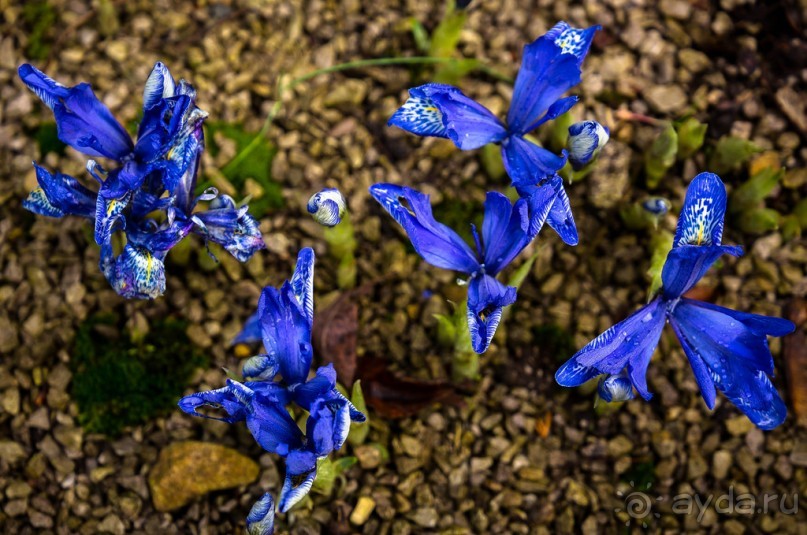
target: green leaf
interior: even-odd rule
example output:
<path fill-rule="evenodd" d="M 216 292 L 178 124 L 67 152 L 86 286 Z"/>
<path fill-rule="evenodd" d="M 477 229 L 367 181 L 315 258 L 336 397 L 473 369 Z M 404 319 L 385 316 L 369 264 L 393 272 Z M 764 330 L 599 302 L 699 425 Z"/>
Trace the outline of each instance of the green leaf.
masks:
<path fill-rule="evenodd" d="M 651 280 L 650 288 L 648 292 L 648 302 L 661 289 L 662 285 L 661 274 L 668 254 L 672 247 L 674 238 L 673 234 L 667 231 L 661 231 L 652 235 L 651 242 L 651 247 L 652 253 L 650 267 L 647 272 L 647 274 Z"/>
<path fill-rule="evenodd" d="M 683 121 L 677 126 L 678 144 L 678 158 L 683 159 L 691 158 L 703 145 L 708 125 L 700 122 L 692 116 Z"/>
<path fill-rule="evenodd" d="M 271 165 L 277 149 L 269 140 L 262 140 L 261 144 L 238 162 L 234 164 L 230 163 L 224 166 L 221 171 L 242 196 L 252 195 L 249 205 L 251 214 L 259 219 L 269 211 L 283 206 L 282 190 L 279 184 L 271 178 Z M 234 141 L 236 146 L 236 154 L 240 154 L 255 139 L 255 133 L 246 132 L 241 125 L 221 122 L 211 122 L 205 124 L 206 134 L 205 138 L 210 152 L 214 158 L 220 150 L 215 141 L 215 133 L 219 134 Z M 254 180 L 259 188 L 258 195 L 253 191 L 247 192 L 245 187 L 248 179 Z M 200 184 L 197 188 L 199 193 L 209 184 Z"/>
<path fill-rule="evenodd" d="M 422 53 L 427 54 L 430 48 L 430 41 L 428 33 L 424 26 L 414 17 L 409 19 L 410 27 L 417 49 Z"/>
<path fill-rule="evenodd" d="M 746 233 L 754 235 L 760 235 L 778 229 L 782 217 L 780 213 L 775 210 L 767 208 L 760 208 L 743 213 L 742 217 L 738 218 L 740 230 Z"/>
<path fill-rule="evenodd" d="M 802 233 L 802 226 L 797 216 L 793 214 L 783 217 L 781 223 L 781 232 L 784 240 L 788 241 L 794 239 L 801 237 Z"/>
<path fill-rule="evenodd" d="M 462 30 L 467 18 L 467 12 L 463 10 L 455 10 L 448 8 L 444 17 L 432 34 L 429 49 L 429 56 L 434 57 L 451 57 L 454 53 L 459 42 Z"/>
<path fill-rule="evenodd" d="M 713 173 L 722 174 L 738 169 L 748 161 L 752 155 L 762 151 L 762 148 L 747 140 L 731 136 L 723 136 L 718 141 L 710 160 L 709 168 Z"/>
<path fill-rule="evenodd" d="M 759 206 L 762 202 L 775 188 L 779 184 L 785 173 L 783 169 L 778 169 L 767 167 L 757 173 L 733 191 L 731 197 L 729 204 L 731 212 L 736 213 L 743 213 Z"/>
<path fill-rule="evenodd" d="M 511 276 L 507 285 L 515 287 L 518 289 L 524 281 L 531 270 L 533 265 L 541 250 L 536 250 L 536 252 L 529 257 Z"/>
<path fill-rule="evenodd" d="M 370 430 L 370 424 L 369 415 L 361 386 L 361 381 L 357 380 L 353 385 L 350 400 L 355 407 L 364 414 L 366 418 L 365 422 L 357 423 L 351 423 L 350 433 L 349 431 L 348 441 L 351 445 L 356 446 L 363 444 Z"/>
<path fill-rule="evenodd" d="M 347 456 L 338 459 L 332 463 L 336 476 L 339 476 L 356 464 L 357 464 L 358 460 L 355 456 Z"/>
<path fill-rule="evenodd" d="M 503 178 L 506 173 L 501 153 L 500 146 L 490 143 L 484 146 L 483 146 L 479 154 L 482 165 L 489 178 L 493 180 L 499 180 Z"/>
<path fill-rule="evenodd" d="M 641 202 L 637 202 L 621 207 L 619 213 L 622 220 L 630 230 L 637 230 L 652 229 L 656 227 L 657 221 L 648 211 L 644 209 Z"/>
<path fill-rule="evenodd" d="M 453 318 L 442 314 L 434 314 L 433 316 L 437 321 L 437 340 L 440 345 L 446 347 L 453 347 L 456 341 L 457 331 Z"/>
<path fill-rule="evenodd" d="M 676 131 L 672 124 L 668 124 L 660 133 L 651 146 L 645 155 L 645 163 L 646 181 L 648 188 L 652 189 L 656 188 L 669 169 L 675 162 L 678 146 L 678 136 Z"/>
<path fill-rule="evenodd" d="M 326 496 L 329 496 L 332 492 L 334 484 L 337 474 L 333 463 L 328 456 L 317 459 L 316 477 L 310 491 Z"/>
<path fill-rule="evenodd" d="M 796 206 L 793 211 L 793 215 L 797 218 L 802 228 L 807 228 L 807 198 L 804 198 L 796 204 Z"/>
<path fill-rule="evenodd" d="M 462 78 L 468 74 L 479 68 L 480 64 L 478 60 L 470 58 L 471 59 L 458 59 L 445 63 L 439 65 L 436 70 L 432 78 L 434 82 L 453 85 L 457 85 Z"/>
<path fill-rule="evenodd" d="M 44 160 L 45 156 L 52 152 L 61 156 L 65 154 L 67 145 L 60 140 L 58 136 L 57 126 L 55 122 L 46 122 L 40 124 L 33 134 L 33 137 L 37 143 L 40 153 L 40 158 Z"/>
<path fill-rule="evenodd" d="M 568 129 L 573 123 L 573 118 L 571 112 L 567 112 L 562 115 L 550 123 L 550 136 L 549 145 L 554 152 L 558 152 L 567 147 L 568 138 L 569 134 Z"/>

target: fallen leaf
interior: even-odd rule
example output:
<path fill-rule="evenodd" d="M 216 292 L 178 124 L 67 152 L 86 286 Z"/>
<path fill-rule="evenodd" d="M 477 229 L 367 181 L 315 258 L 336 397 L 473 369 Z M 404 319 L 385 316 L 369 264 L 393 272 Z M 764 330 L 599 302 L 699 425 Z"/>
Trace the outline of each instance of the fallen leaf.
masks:
<path fill-rule="evenodd" d="M 796 324 L 795 332 L 783 338 L 783 356 L 787 377 L 787 383 L 793 411 L 798 423 L 803 426 L 807 426 L 807 336 L 805 332 L 807 328 L 807 301 L 800 299 L 795 299 L 786 307 L 785 316 Z"/>
<path fill-rule="evenodd" d="M 401 376 L 390 371 L 385 360 L 371 356 L 366 356 L 361 359 L 359 374 L 366 402 L 372 409 L 384 418 L 399 419 L 415 415 L 421 410 L 435 403 L 440 403 L 461 407 L 464 403 L 462 396 L 458 394 L 453 385 L 444 381 L 427 381 Z"/>
<path fill-rule="evenodd" d="M 356 372 L 358 321 L 358 305 L 355 300 L 356 290 L 344 293 L 333 303 L 316 316 L 313 327 L 312 340 L 316 353 L 324 363 L 333 363 L 339 382 L 350 389 L 354 381 Z"/>
<path fill-rule="evenodd" d="M 541 417 L 537 418 L 535 424 L 535 428 L 538 434 L 542 438 L 547 438 L 551 430 L 552 416 L 551 412 L 547 412 Z"/>

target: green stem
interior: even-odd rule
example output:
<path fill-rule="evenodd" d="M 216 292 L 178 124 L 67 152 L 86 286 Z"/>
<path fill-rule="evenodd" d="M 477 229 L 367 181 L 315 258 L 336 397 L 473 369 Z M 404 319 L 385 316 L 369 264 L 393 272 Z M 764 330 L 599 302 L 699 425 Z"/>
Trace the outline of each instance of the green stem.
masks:
<path fill-rule="evenodd" d="M 418 56 L 414 57 L 394 58 L 375 58 L 351 61 L 316 70 L 293 79 L 285 84 L 278 83 L 277 98 L 265 120 L 260 130 L 247 146 L 234 157 L 231 161 L 226 164 L 222 170 L 225 174 L 244 160 L 254 149 L 258 147 L 281 109 L 283 93 L 287 90 L 291 89 L 302 83 L 321 75 L 353 69 L 377 66 L 402 65 L 437 64 L 449 63 L 459 61 L 455 58 L 427 57 Z M 513 79 L 476 60 L 476 69 L 502 82 L 513 83 Z"/>

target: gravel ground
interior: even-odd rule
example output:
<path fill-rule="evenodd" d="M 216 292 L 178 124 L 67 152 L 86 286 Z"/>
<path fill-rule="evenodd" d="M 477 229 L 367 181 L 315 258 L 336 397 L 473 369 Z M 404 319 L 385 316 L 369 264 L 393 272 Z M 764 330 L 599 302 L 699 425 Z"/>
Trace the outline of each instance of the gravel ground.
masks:
<path fill-rule="evenodd" d="M 579 3 L 551 0 L 475 0 L 458 51 L 514 76 L 523 46 L 559 20 L 604 26 L 586 63 L 576 116 L 596 118 L 613 129 L 598 171 L 569 189 L 582 240 L 572 249 L 547 230 L 538 241 L 539 257 L 506 324 L 485 358 L 482 379 L 463 408 L 442 407 L 393 423 L 376 418 L 365 446 L 345 450 L 360 459 L 329 498 L 317 495 L 279 520 L 279 530 L 297 533 L 608 533 L 646 529 L 625 511 L 630 492 L 643 491 L 654 504 L 645 521 L 650 532 L 807 533 L 806 512 L 791 510 L 794 494 L 807 494 L 807 442 L 793 415 L 774 432 L 762 433 L 721 397 L 713 414 L 705 408 L 683 352 L 668 332 L 648 374 L 653 402 L 630 402 L 616 411 L 594 411 L 591 394 L 557 388 L 551 375 L 566 357 L 545 339 L 547 324 L 569 333 L 576 349 L 641 303 L 646 293 L 650 240 L 621 223 L 619 207 L 647 196 L 640 172 L 642 154 L 658 130 L 644 123 L 617 120 L 617 108 L 662 119 L 692 114 L 710 125 L 710 140 L 731 132 L 776 153 L 788 169 L 803 168 L 805 160 L 805 44 L 796 31 L 807 21 L 805 2 L 586 0 Z M 70 353 L 77 328 L 88 316 L 111 311 L 150 322 L 170 316 L 187 321 L 189 338 L 211 357 L 211 368 L 198 371 L 187 391 L 219 387 L 225 378 L 220 368 L 238 369 L 238 356 L 226 346 L 255 305 L 261 286 L 287 278 L 299 247 L 312 245 L 320 257 L 315 290 L 321 298 L 336 290 L 335 270 L 317 225 L 303 212 L 306 199 L 323 186 L 338 187 L 347 197 L 356 229 L 359 284 L 387 276 L 360 304 L 360 354 L 383 356 L 410 375 L 426 379 L 445 378 L 449 354 L 432 344 L 437 328 L 432 314 L 447 311 L 445 299 L 457 296 L 452 274 L 428 267 L 409 251 L 391 221 L 370 199 L 366 187 L 381 180 L 421 187 L 438 203 L 482 203 L 486 189 L 504 190 L 505 181 L 488 178 L 476 153 L 461 153 L 442 140 L 423 140 L 384 126 L 418 72 L 393 66 L 320 76 L 285 95 L 281 113 L 268 135 L 279 148 L 271 169 L 286 204 L 260 220 L 269 249 L 243 266 L 223 255 L 218 269 L 203 270 L 194 256 L 182 265 L 169 259 L 167 296 L 154 302 L 124 302 L 110 289 L 97 267 L 99 253 L 84 221 L 40 219 L 22 210 L 20 202 L 35 183 L 32 159 L 82 178 L 84 159 L 72 151 L 42 157 L 31 133 L 51 115 L 16 78 L 16 66 L 30 58 L 36 25 L 17 2 L 0 2 L 0 387 L 0 526 L 5 533 L 232 533 L 242 528 L 249 506 L 267 489 L 278 490 L 283 467 L 256 445 L 245 429 L 174 413 L 111 438 L 82 431 L 70 393 Z M 409 0 L 150 2 L 99 2 L 52 0 L 53 23 L 37 39 L 51 47 L 35 65 L 64 82 L 88 81 L 125 125 L 138 119 L 141 85 L 158 59 L 199 89 L 198 104 L 213 117 L 257 132 L 270 108 L 279 75 L 297 75 L 352 59 L 418 54 L 406 22 L 413 16 L 432 29 L 442 14 L 441 2 Z M 792 299 L 806 295 L 807 242 L 770 233 L 758 238 L 742 235 L 728 221 L 727 242 L 745 244 L 749 254 L 712 271 L 704 282 L 721 305 L 778 316 Z M 165 446 L 187 440 L 215 442 L 240 451 L 261 465 L 257 481 L 207 494 L 171 512 L 157 512 L 147 481 Z M 786 496 L 786 503 L 771 502 L 770 511 L 747 514 L 675 509 L 676 495 L 715 499 L 727 493 Z M 474 73 L 461 80 L 462 89 L 503 115 L 513 89 L 484 75 Z M 706 165 L 700 155 L 673 168 L 657 190 L 679 206 L 688 181 Z M 236 150 L 222 138 L 218 155 L 205 155 L 203 175 L 227 191 L 220 169 Z M 806 192 L 804 173 L 779 189 L 773 203 L 785 212 Z M 771 341 L 781 392 L 791 380 L 784 371 L 780 339 Z M 374 510 L 349 520 L 360 498 Z M 386 461 L 371 444 L 382 444 L 390 453 Z"/>

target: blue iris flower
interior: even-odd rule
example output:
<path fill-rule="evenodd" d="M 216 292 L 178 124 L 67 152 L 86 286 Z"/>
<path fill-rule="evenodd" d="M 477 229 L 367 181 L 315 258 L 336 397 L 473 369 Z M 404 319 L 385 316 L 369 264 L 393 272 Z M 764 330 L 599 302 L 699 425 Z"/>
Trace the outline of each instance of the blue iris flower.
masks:
<path fill-rule="evenodd" d="M 713 409 L 718 389 L 760 428 L 771 429 L 782 423 L 786 415 L 786 407 L 769 377 L 773 375 L 774 367 L 766 336 L 783 336 L 793 331 L 796 326 L 788 320 L 741 312 L 683 297 L 701 278 L 716 260 L 724 254 L 741 256 L 742 247 L 721 245 L 726 202 L 726 190 L 720 178 L 712 173 L 700 173 L 690 184 L 678 223 L 673 245 L 662 271 L 663 286 L 658 296 L 625 320 L 608 329 L 577 353 L 558 370 L 555 377 L 560 385 L 569 387 L 578 386 L 600 374 L 628 378 L 632 386 L 646 401 L 652 396 L 647 387 L 646 372 L 666 321 L 670 323 L 687 356 L 707 407 Z"/>
<path fill-rule="evenodd" d="M 87 171 L 101 184 L 98 192 L 92 191 L 70 176 L 34 164 L 39 185 L 22 204 L 27 210 L 50 217 L 81 216 L 94 222 L 96 242 L 101 246 L 100 268 L 116 292 L 127 298 L 155 298 L 165 291 L 164 258 L 170 249 L 191 232 L 220 244 L 242 262 L 265 246 L 257 222 L 227 196 L 220 196 L 212 189 L 194 197 L 199 162 L 204 146 L 202 123 L 208 115 L 195 105 L 195 89 L 183 79 L 177 84 L 164 64 L 157 62 L 146 83 L 143 98 L 143 117 L 138 130 L 137 142 L 133 143 L 126 131 L 85 82 L 71 88 L 61 85 L 30 65 L 24 64 L 18 69 L 21 80 L 54 112 L 59 140 L 92 158 L 103 158 L 115 164 L 108 171 L 94 159 L 87 161 Z M 112 237 L 118 231 L 125 233 L 127 243 L 119 255 L 114 252 Z M 210 210 L 194 213 L 198 201 L 211 201 Z"/>
<path fill-rule="evenodd" d="M 457 271 L 468 275 L 467 318 L 473 350 L 478 353 L 484 353 L 489 346 L 501 318 L 503 307 L 515 303 L 517 288 L 505 286 L 495 278 L 536 236 L 548 215 L 550 202 L 541 202 L 544 212 L 530 216 L 527 199 L 520 199 L 513 205 L 505 195 L 493 192 L 487 194 L 484 218 L 480 235 L 472 224 L 475 243 L 475 251 L 454 231 L 434 219 L 428 196 L 410 188 L 381 182 L 370 187 L 370 193 L 405 230 L 417 253 L 427 262 L 436 267 Z M 559 185 L 556 181 L 553 186 L 540 189 L 545 200 L 556 196 Z"/>
<path fill-rule="evenodd" d="M 311 248 L 301 249 L 292 279 L 279 288 L 265 287 L 260 298 L 257 318 L 266 353 L 246 360 L 243 368 L 244 382 L 229 380 L 224 388 L 190 395 L 181 399 L 178 406 L 187 413 L 233 423 L 244 421 L 255 439 L 266 451 L 280 455 L 286 461 L 286 475 L 277 506 L 281 512 L 286 512 L 308 493 L 316 477 L 317 460 L 339 449 L 347 438 L 351 421 L 362 422 L 366 419 L 336 388 L 336 374 L 332 365 L 320 367 L 313 378 L 308 379 L 313 356 L 311 333 L 313 325 L 313 279 L 314 253 Z M 300 429 L 286 407 L 293 403 L 309 413 L 304 434 Z M 202 406 L 210 406 L 224 411 L 227 416 L 217 417 L 196 412 Z"/>
<path fill-rule="evenodd" d="M 520 196 L 534 195 L 537 188 L 546 185 L 566 163 L 566 152 L 558 155 L 528 140 L 525 136 L 546 122 L 556 118 L 569 110 L 578 100 L 577 96 L 560 97 L 580 82 L 582 63 L 590 47 L 594 34 L 601 27 L 595 26 L 585 29 L 576 29 L 561 21 L 544 35 L 524 48 L 522 65 L 517 76 L 506 125 L 483 106 L 465 95 L 458 88 L 448 85 L 432 83 L 410 89 L 408 101 L 390 118 L 389 123 L 417 135 L 448 138 L 461 150 L 477 149 L 489 143 L 500 143 L 505 168 Z M 578 236 L 565 191 L 561 188 L 557 195 L 542 198 L 553 202 L 547 222 L 570 245 L 578 244 Z"/>

